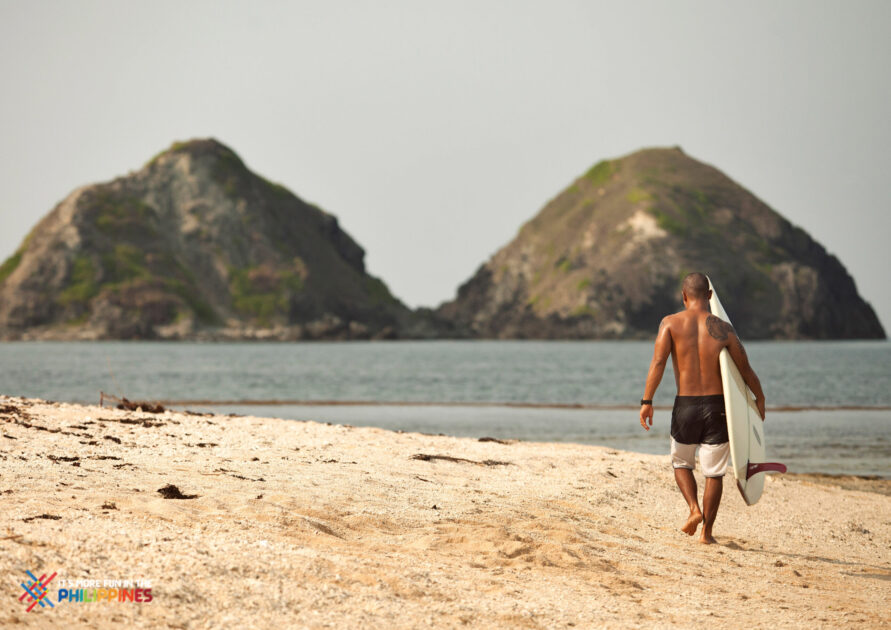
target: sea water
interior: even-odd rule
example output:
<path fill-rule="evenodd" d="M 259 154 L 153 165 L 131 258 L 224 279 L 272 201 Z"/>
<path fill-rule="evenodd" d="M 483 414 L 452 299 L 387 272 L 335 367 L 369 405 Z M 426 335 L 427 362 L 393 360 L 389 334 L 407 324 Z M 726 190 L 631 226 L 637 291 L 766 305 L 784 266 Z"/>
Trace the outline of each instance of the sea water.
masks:
<path fill-rule="evenodd" d="M 667 454 L 670 409 L 676 387 L 670 366 L 657 393 L 654 429 L 644 433 L 636 415 L 653 347 L 650 342 L 415 341 L 410 342 L 268 343 L 39 342 L 0 344 L 0 394 L 96 404 L 100 391 L 134 399 L 189 402 L 189 409 L 282 417 L 454 435 L 589 443 L 642 452 Z M 770 458 L 786 462 L 791 471 L 891 476 L 891 344 L 884 342 L 748 342 L 749 357 L 764 386 L 768 405 L 767 430 Z"/>

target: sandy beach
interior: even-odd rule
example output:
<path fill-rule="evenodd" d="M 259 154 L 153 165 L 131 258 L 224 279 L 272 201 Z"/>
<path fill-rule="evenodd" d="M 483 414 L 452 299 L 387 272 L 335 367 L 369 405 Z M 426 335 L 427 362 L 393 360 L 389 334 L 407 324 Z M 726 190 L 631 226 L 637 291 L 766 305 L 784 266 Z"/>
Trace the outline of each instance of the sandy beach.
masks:
<path fill-rule="evenodd" d="M 587 445 L 483 440 L 264 418 L 140 412 L 0 397 L 0 570 L 0 627 L 71 628 L 366 628 L 481 627 L 491 628 L 690 627 L 703 624 L 735 628 L 887 627 L 891 622 L 891 502 L 887 481 L 792 476 L 768 478 L 763 500 L 747 508 L 729 476 L 715 530 L 718 545 L 706 546 L 680 532 L 686 507 L 674 484 L 668 456 L 643 455 Z M 78 581 L 143 580 L 150 582 L 152 602 L 57 602 L 59 584 Z M 28 610 L 20 582 L 29 580 L 25 571 L 56 576 L 47 589 L 54 606 Z"/>

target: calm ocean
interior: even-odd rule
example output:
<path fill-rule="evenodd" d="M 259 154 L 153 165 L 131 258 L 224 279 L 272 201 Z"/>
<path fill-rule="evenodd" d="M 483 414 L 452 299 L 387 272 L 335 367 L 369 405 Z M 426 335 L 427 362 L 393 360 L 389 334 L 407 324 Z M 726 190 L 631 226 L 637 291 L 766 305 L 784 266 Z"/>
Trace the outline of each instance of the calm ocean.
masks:
<path fill-rule="evenodd" d="M 72 402 L 98 403 L 100 391 L 137 399 L 172 401 L 283 401 L 278 405 L 189 403 L 190 409 L 314 420 L 455 435 L 504 437 L 535 441 L 568 441 L 597 444 L 646 453 L 668 453 L 669 409 L 656 409 L 654 430 L 647 433 L 640 428 L 636 412 L 652 350 L 650 342 L 432 341 L 428 342 L 270 343 L 221 344 L 124 342 L 65 343 L 0 343 L 0 393 Z M 891 476 L 891 344 L 884 342 L 749 342 L 746 349 L 763 383 L 768 403 L 767 431 L 770 457 L 787 463 L 791 471 Z M 669 368 L 654 402 L 669 407 L 674 395 L 673 377 Z M 306 404 L 333 401 L 375 404 L 355 405 Z"/>

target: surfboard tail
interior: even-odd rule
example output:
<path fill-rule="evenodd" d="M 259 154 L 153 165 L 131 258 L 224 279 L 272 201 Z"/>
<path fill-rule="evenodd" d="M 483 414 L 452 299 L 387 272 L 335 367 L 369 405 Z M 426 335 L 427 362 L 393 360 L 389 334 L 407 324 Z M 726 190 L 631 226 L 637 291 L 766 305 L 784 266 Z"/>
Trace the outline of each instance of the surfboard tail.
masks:
<path fill-rule="evenodd" d="M 768 472 L 787 473 L 787 467 L 781 463 L 770 463 L 766 462 L 764 463 L 748 463 L 746 479 L 748 479 L 757 474 L 764 472 Z"/>

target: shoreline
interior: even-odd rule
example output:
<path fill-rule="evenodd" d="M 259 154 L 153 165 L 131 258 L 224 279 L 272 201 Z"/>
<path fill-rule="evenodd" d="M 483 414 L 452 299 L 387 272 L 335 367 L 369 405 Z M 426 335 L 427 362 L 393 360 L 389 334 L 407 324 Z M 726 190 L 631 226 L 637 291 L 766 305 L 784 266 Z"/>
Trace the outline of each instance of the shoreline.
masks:
<path fill-rule="evenodd" d="M 785 473 L 785 477 L 805 483 L 830 486 L 846 490 L 855 490 L 865 492 L 870 492 L 887 496 L 891 496 L 891 478 L 874 475 L 860 475 L 813 473 Z"/>
<path fill-rule="evenodd" d="M 416 406 L 421 407 L 495 407 L 541 409 L 619 410 L 626 411 L 639 409 L 640 405 L 598 403 L 520 402 L 478 401 L 400 401 L 309 399 L 245 399 L 241 400 L 229 399 L 216 400 L 206 399 L 191 399 L 173 400 L 160 399 L 149 402 L 174 407 L 197 406 L 213 406 L 217 407 L 234 406 L 383 406 L 406 407 Z M 789 405 L 767 406 L 767 412 L 825 411 L 884 411 L 891 410 L 891 406 L 839 405 L 815 406 Z M 653 405 L 656 410 L 672 410 L 671 405 Z"/>
<path fill-rule="evenodd" d="M 891 623 L 887 602 L 891 572 L 891 497 L 871 489 L 883 480 L 859 480 L 861 489 L 849 489 L 808 476 L 768 477 L 764 499 L 747 509 L 729 477 L 715 529 L 719 545 L 703 546 L 679 532 L 685 509 L 666 458 L 582 444 L 464 438 L 294 420 L 168 412 L 158 414 L 0 397 L 0 495 L 3 501 L 0 565 L 6 568 L 0 592 L 0 625 L 7 627 L 145 627 L 367 627 L 412 628 L 420 626 L 555 627 L 688 627 L 705 615 L 721 626 L 745 627 L 881 626 Z M 27 613 L 19 598 L 24 570 L 57 572 L 63 580 L 151 580 L 152 603 L 58 604 L 55 608 Z"/>

